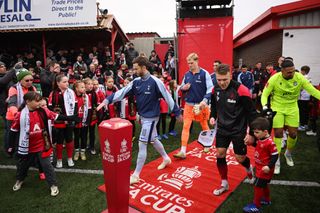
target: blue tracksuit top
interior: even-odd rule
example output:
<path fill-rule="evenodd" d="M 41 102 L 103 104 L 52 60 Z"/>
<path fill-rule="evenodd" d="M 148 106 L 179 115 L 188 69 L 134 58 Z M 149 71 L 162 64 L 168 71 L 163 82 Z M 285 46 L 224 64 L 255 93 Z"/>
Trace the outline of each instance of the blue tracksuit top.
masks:
<path fill-rule="evenodd" d="M 148 118 L 152 118 L 160 116 L 160 103 L 159 99 L 163 97 L 168 104 L 169 108 L 176 116 L 180 116 L 180 110 L 172 98 L 170 94 L 166 89 L 162 81 L 159 79 L 153 76 L 149 73 L 142 78 L 140 77 L 136 78 L 125 87 L 119 90 L 107 98 L 106 99 L 106 103 L 113 103 L 122 100 L 125 96 L 133 94 L 135 96 L 137 105 L 137 112 L 143 117 Z"/>
<path fill-rule="evenodd" d="M 184 86 L 186 84 L 190 82 L 191 86 L 188 91 L 184 91 L 185 93 L 185 100 L 187 103 L 191 103 L 195 104 L 196 103 L 201 103 L 199 102 L 204 101 L 208 104 L 209 104 L 209 100 L 211 100 L 211 94 L 213 87 L 213 85 L 211 77 L 209 73 L 205 70 L 201 68 L 199 72 L 194 74 L 190 71 L 187 72 L 184 77 L 180 88 Z"/>
<path fill-rule="evenodd" d="M 238 79 L 237 79 L 239 83 L 243 84 L 245 86 L 250 90 L 252 90 L 254 86 L 254 78 L 253 74 L 249 71 L 244 72 L 246 73 L 242 72 L 238 75 Z"/>

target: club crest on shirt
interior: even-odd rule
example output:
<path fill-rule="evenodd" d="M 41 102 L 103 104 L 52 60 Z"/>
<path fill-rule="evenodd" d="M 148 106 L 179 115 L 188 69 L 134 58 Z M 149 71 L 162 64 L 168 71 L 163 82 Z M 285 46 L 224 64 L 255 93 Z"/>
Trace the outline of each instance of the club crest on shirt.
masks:
<path fill-rule="evenodd" d="M 292 83 L 294 84 L 292 85 L 297 86 L 298 83 L 296 81 Z"/>
<path fill-rule="evenodd" d="M 37 124 L 35 124 L 33 130 L 33 132 L 40 131 L 41 129 L 39 125 Z"/>

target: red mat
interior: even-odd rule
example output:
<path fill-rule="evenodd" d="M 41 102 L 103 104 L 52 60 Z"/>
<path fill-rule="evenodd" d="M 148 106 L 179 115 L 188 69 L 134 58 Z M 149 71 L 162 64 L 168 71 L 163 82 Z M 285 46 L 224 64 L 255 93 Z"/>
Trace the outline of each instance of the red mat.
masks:
<path fill-rule="evenodd" d="M 185 160 L 174 159 L 172 155 L 177 152 L 175 151 L 169 154 L 173 163 L 163 170 L 156 170 L 157 166 L 162 162 L 161 158 L 153 161 L 145 165 L 140 177 L 141 181 L 137 184 L 130 186 L 130 205 L 145 212 L 184 212 L 199 213 L 214 212 L 238 186 L 246 176 L 245 169 L 237 163 L 232 149 L 228 149 L 227 159 L 228 165 L 228 173 L 229 191 L 220 196 L 214 196 L 211 191 L 220 186 L 220 178 L 216 164 L 215 149 L 211 148 L 209 153 L 202 153 L 203 147 L 195 141 L 188 146 L 189 151 Z M 254 148 L 248 148 L 248 154 L 253 164 L 253 158 Z M 98 188 L 105 192 L 104 184 Z"/>

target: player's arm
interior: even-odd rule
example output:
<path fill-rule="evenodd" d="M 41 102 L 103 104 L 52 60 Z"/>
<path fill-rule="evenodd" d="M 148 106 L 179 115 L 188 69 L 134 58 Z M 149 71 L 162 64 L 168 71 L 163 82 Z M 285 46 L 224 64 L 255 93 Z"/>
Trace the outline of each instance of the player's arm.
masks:
<path fill-rule="evenodd" d="M 210 102 L 213 86 L 213 85 L 211 77 L 208 72 L 205 73 L 206 89 L 207 87 L 206 93 L 202 101 L 206 103 L 207 104 L 209 104 L 209 100 Z"/>
<path fill-rule="evenodd" d="M 210 118 L 214 118 L 216 121 L 217 116 L 216 103 L 216 99 L 214 95 L 214 88 L 212 89 L 211 100 L 211 107 Z"/>
<path fill-rule="evenodd" d="M 267 83 L 263 90 L 261 98 L 261 102 L 262 106 L 266 106 L 268 102 L 268 98 L 272 91 L 273 91 L 274 87 L 275 79 L 276 79 L 274 76 L 270 78 Z"/>
<path fill-rule="evenodd" d="M 319 100 L 320 100 L 320 91 L 315 88 L 309 81 L 308 79 L 304 78 L 301 80 L 303 81 L 302 86 L 309 94 Z"/>
<path fill-rule="evenodd" d="M 169 92 L 165 87 L 162 81 L 161 82 L 158 78 L 154 78 L 154 79 L 159 90 L 163 98 L 164 98 L 168 105 L 170 110 L 174 113 L 175 116 L 179 116 L 181 113 L 180 109 L 177 105 L 172 98 L 171 94 Z"/>

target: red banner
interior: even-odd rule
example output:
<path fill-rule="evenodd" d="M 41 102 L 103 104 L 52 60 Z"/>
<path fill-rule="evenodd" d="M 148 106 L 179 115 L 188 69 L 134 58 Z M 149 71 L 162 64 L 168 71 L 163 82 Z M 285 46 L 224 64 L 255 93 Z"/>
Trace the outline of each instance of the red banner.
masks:
<path fill-rule="evenodd" d="M 192 18 L 178 19 L 178 57 L 179 79 L 180 84 L 186 71 L 189 69 L 186 61 L 186 57 L 193 52 L 197 53 L 199 56 L 199 65 L 210 73 L 212 73 L 213 69 L 213 64 L 214 60 L 219 60 L 223 63 L 230 64 L 228 65 L 232 66 L 233 54 L 233 17 L 227 17 L 205 18 Z"/>

